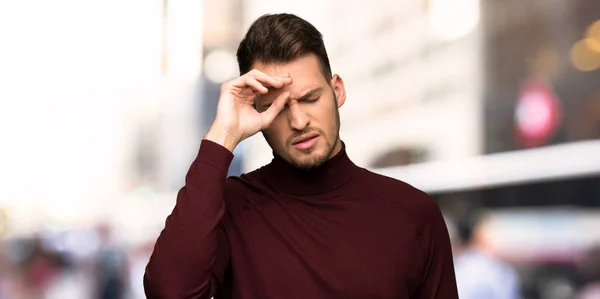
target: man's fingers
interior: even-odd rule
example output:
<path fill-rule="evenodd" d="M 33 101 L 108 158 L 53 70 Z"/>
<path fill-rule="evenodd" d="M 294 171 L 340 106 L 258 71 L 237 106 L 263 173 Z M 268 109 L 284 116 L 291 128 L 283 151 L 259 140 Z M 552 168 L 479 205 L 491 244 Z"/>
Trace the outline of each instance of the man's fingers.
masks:
<path fill-rule="evenodd" d="M 277 115 L 281 112 L 287 103 L 289 99 L 290 93 L 288 92 L 284 92 L 278 96 L 267 110 L 261 113 L 260 112 L 262 123 L 261 131 L 268 128 Z"/>
<path fill-rule="evenodd" d="M 274 76 L 274 78 L 275 78 L 281 82 L 282 82 L 284 86 L 287 85 L 291 84 L 294 81 L 288 73 L 286 73 L 280 76 Z"/>
<path fill-rule="evenodd" d="M 259 81 L 252 77 L 246 76 L 248 77 L 244 77 L 244 84 L 251 88 L 253 91 L 258 92 L 262 94 L 266 94 L 268 91 L 268 89 L 262 84 Z"/>
<path fill-rule="evenodd" d="M 288 74 L 284 74 L 281 76 L 277 76 L 273 77 L 257 70 L 252 70 L 246 74 L 222 85 L 222 91 L 229 87 L 243 88 L 248 87 L 253 90 L 253 92 L 261 94 L 266 94 L 269 87 L 278 88 L 291 84 L 294 80 Z"/>
<path fill-rule="evenodd" d="M 288 85 L 292 83 L 292 79 L 288 74 L 284 74 L 281 76 L 271 76 L 264 73 L 255 69 L 251 71 L 246 75 L 254 78 L 260 82 L 265 86 L 268 86 L 276 88 L 280 88 L 284 86 L 284 85 Z"/>

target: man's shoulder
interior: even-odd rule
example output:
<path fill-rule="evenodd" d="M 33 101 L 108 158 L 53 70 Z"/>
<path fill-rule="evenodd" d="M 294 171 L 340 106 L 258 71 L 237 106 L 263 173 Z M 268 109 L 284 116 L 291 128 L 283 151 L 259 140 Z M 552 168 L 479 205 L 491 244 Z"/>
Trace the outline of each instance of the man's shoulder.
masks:
<path fill-rule="evenodd" d="M 257 199 L 259 199 L 260 195 L 266 187 L 264 180 L 264 166 L 253 171 L 236 176 L 230 176 L 226 179 L 224 189 L 224 198 L 227 208 L 231 210 L 244 206 L 250 201 L 254 202 Z"/>
<path fill-rule="evenodd" d="M 238 175 L 228 176 L 226 180 L 225 188 L 228 189 L 234 188 L 232 189 L 244 188 L 244 186 L 248 187 L 254 184 L 262 184 L 264 181 L 264 173 L 265 165 L 252 171 Z"/>
<path fill-rule="evenodd" d="M 363 178 L 365 182 L 370 188 L 381 196 L 388 198 L 391 200 L 407 200 L 429 198 L 429 196 L 423 191 L 400 179 L 387 176 L 365 169 L 363 171 Z"/>
<path fill-rule="evenodd" d="M 415 187 L 404 181 L 368 171 L 366 174 L 367 180 L 366 182 L 373 192 L 377 194 L 386 201 L 391 208 L 396 210 L 410 225 L 414 234 L 415 239 L 421 247 L 425 242 L 422 240 L 433 231 L 439 233 L 447 233 L 442 213 L 436 202 L 425 192 Z"/>
<path fill-rule="evenodd" d="M 439 214 L 439 209 L 435 201 L 425 192 L 407 182 L 370 171 L 365 169 L 363 177 L 365 181 L 365 185 L 373 192 L 387 201 L 394 207 L 404 212 L 410 218 L 426 219 L 433 214 Z"/>

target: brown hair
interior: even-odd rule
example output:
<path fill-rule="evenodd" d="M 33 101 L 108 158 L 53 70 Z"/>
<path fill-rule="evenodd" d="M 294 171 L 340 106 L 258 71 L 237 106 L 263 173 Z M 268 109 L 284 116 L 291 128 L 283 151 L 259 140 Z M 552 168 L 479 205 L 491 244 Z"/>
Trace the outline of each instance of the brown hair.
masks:
<path fill-rule="evenodd" d="M 331 79 L 332 75 L 329 61 L 321 33 L 311 24 L 305 20 L 295 15 L 282 13 L 283 14 L 270 14 L 264 15 L 253 22 L 245 36 L 240 43 L 237 52 L 237 59 L 239 66 L 240 74 L 244 74 L 251 70 L 253 63 L 259 61 L 262 63 L 287 63 L 297 58 L 312 54 L 316 55 L 320 63 L 323 75 L 327 80 Z"/>

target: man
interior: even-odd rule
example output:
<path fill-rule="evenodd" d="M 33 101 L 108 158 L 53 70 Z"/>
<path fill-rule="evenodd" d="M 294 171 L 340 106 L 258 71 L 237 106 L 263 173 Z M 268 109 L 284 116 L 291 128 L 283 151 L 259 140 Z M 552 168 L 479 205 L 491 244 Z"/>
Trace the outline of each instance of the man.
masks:
<path fill-rule="evenodd" d="M 254 22 L 239 46 L 237 54 L 241 76 L 222 85 L 215 121 L 201 144 L 199 152 L 186 177 L 186 186 L 179 191 L 176 205 L 157 241 L 145 274 L 144 283 L 148 298 L 324 298 L 457 298 L 450 244 L 444 221 L 436 204 L 424 193 L 400 181 L 377 175 L 355 165 L 351 162 L 339 137 L 340 122 L 338 110 L 347 98 L 341 76 L 332 75 L 321 33 L 305 20 L 290 14 L 262 16 Z M 239 142 L 261 131 L 273 151 L 274 158 L 270 164 L 240 177 L 225 178 L 233 150 Z"/>

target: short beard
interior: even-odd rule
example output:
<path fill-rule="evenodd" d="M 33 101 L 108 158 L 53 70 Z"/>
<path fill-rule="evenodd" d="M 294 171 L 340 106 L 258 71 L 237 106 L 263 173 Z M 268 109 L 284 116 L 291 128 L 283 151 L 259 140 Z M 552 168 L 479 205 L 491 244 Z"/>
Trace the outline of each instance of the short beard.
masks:
<path fill-rule="evenodd" d="M 308 171 L 315 170 L 323 166 L 331 157 L 335 149 L 337 143 L 339 139 L 340 120 L 339 111 L 337 106 L 335 110 L 336 118 L 335 127 L 331 128 L 335 136 L 333 142 L 327 145 L 330 147 L 326 150 L 326 154 L 307 161 L 303 160 L 304 161 L 289 161 L 293 166 L 300 170 L 304 171 Z M 312 149 L 306 153 L 311 154 Z"/>
<path fill-rule="evenodd" d="M 313 159 L 305 160 L 299 160 L 289 159 L 291 160 L 283 159 L 285 160 L 296 168 L 303 171 L 308 171 L 315 170 L 323 166 L 331 157 L 340 138 L 339 136 L 340 126 L 340 118 L 339 109 L 337 106 L 337 102 L 335 102 L 335 121 L 334 126 L 330 128 L 330 132 L 333 132 L 333 136 L 323 136 L 326 137 L 334 137 L 332 144 L 326 144 L 330 147 L 326 151 L 325 155 L 319 156 Z M 275 148 L 273 143 L 271 141 L 267 136 L 263 130 L 262 132 L 263 136 L 268 144 L 273 149 L 275 154 L 282 158 L 285 158 L 279 153 L 275 152 Z M 313 149 L 309 149 L 306 153 L 310 155 Z M 335 100 L 335 93 L 334 98 Z"/>

